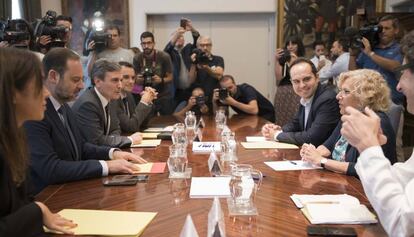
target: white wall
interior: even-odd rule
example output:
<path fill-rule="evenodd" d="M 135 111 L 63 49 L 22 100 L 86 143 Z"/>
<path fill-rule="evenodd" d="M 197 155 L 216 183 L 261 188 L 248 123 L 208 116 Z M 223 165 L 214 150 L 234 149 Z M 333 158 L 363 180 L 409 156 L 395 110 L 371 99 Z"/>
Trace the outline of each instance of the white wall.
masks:
<path fill-rule="evenodd" d="M 62 14 L 62 9 L 61 0 L 41 0 L 41 8 L 42 16 L 44 16 L 48 10 L 52 10 L 56 12 L 58 16 Z"/>
<path fill-rule="evenodd" d="M 249 0 L 173 0 L 164 1 L 166 0 L 129 0 L 130 39 L 131 46 L 139 46 L 139 35 L 147 29 L 147 15 L 166 14 L 191 13 L 275 13 L 277 8 L 277 0 L 261 0 L 257 1 Z"/>
<path fill-rule="evenodd" d="M 386 12 L 392 12 L 392 8 L 391 6 L 398 3 L 407 1 L 405 0 L 386 0 L 386 4 L 385 9 Z"/>

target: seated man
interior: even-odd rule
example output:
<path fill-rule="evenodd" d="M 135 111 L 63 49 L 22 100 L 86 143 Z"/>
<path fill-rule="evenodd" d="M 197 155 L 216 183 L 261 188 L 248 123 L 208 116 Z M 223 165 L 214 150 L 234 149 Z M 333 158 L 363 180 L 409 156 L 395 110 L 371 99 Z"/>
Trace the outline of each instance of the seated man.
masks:
<path fill-rule="evenodd" d="M 49 184 L 54 184 L 108 175 L 108 173 L 131 173 L 136 169 L 134 165 L 126 161 L 146 162 L 138 156 L 131 153 L 119 151 L 105 146 L 99 146 L 86 142 L 82 139 L 81 132 L 77 124 L 75 115 L 67 104 L 67 102 L 73 101 L 79 92 L 83 87 L 83 82 L 82 65 L 79 56 L 71 50 L 64 48 L 54 48 L 48 52 L 43 61 L 46 77 L 44 84 L 50 93 L 46 106 L 45 116 L 42 121 L 32 121 L 24 123 L 28 139 L 31 156 L 30 170 L 36 194 Z"/>
<path fill-rule="evenodd" d="M 111 62 L 104 59 L 99 59 L 94 65 L 91 73 L 92 83 L 94 86 L 88 89 L 77 99 L 72 108 L 76 113 L 78 122 L 83 136 L 88 142 L 99 145 L 107 145 L 113 147 L 128 147 L 132 144 L 139 144 L 143 138 L 140 133 L 135 133 L 130 136 L 120 136 L 121 132 L 118 117 L 116 112 L 115 103 L 111 102 L 120 98 L 122 84 L 121 83 L 122 79 L 121 68 L 118 63 Z"/>
<path fill-rule="evenodd" d="M 348 71 L 349 59 L 349 54 L 348 49 L 349 49 L 347 40 L 343 38 L 335 41 L 334 42 L 331 49 L 331 54 L 334 60 L 332 64 L 328 66 L 326 70 L 319 72 L 319 76 L 322 81 L 322 77 L 324 79 L 334 78 L 333 79 L 336 85 L 340 73 Z"/>
<path fill-rule="evenodd" d="M 114 102 L 116 106 L 118 118 L 120 123 L 120 127 L 122 132 L 132 133 L 138 131 L 145 121 L 149 119 L 152 108 L 152 104 L 154 99 L 156 99 L 157 94 L 154 89 L 150 87 L 146 87 L 142 94 L 140 101 L 137 106 L 134 97 L 131 92 L 133 88 L 135 81 L 136 76 L 134 70 L 133 65 L 127 62 L 120 62 L 121 68 L 122 78 L 122 83 L 121 98 L 115 101 Z"/>
<path fill-rule="evenodd" d="M 310 60 L 304 58 L 300 58 L 293 62 L 290 68 L 291 81 L 295 93 L 301 97 L 299 110 L 295 117 L 282 128 L 278 125 L 272 124 L 265 124 L 262 129 L 262 134 L 268 139 L 300 145 L 304 143 L 311 143 L 317 146 L 321 145 L 331 134 L 340 119 L 339 107 L 336 98 L 336 94 L 334 90 L 328 86 L 320 84 L 316 68 Z"/>
<path fill-rule="evenodd" d="M 219 89 L 214 89 L 213 100 L 213 107 L 215 111 L 218 106 L 218 102 L 225 105 L 228 105 L 239 114 L 257 115 L 266 119 L 271 122 L 275 122 L 275 113 L 274 108 L 270 101 L 268 100 L 253 87 L 248 84 L 244 83 L 237 86 L 234 79 L 231 75 L 224 75 L 220 80 L 221 92 L 221 96 Z"/>
<path fill-rule="evenodd" d="M 192 94 L 188 101 L 183 101 L 177 106 L 173 115 L 179 118 L 180 119 L 184 119 L 187 111 L 193 111 L 197 117 L 209 114 L 209 109 L 207 105 L 206 106 L 206 100 L 204 92 L 202 88 L 201 87 L 197 87 L 192 90 Z"/>

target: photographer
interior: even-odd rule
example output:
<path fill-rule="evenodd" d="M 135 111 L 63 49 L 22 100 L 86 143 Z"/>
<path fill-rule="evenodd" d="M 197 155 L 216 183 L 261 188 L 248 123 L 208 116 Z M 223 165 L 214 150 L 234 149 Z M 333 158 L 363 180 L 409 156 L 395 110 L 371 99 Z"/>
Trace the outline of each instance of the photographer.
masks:
<path fill-rule="evenodd" d="M 90 71 L 95 61 L 99 59 L 104 58 L 110 61 L 118 63 L 118 62 L 123 61 L 131 63 L 133 62 L 134 55 L 132 51 L 121 47 L 121 40 L 120 35 L 121 33 L 119 27 L 114 25 L 110 25 L 105 28 L 105 32 L 107 36 L 102 36 L 108 38 L 103 41 L 108 41 L 103 43 L 104 44 L 103 49 L 99 48 L 102 46 L 97 47 L 96 42 L 92 39 L 88 44 L 88 50 L 93 52 L 89 54 L 88 65 L 88 71 Z"/>
<path fill-rule="evenodd" d="M 395 104 L 403 104 L 405 100 L 404 95 L 396 90 L 396 86 L 398 81 L 393 71 L 399 66 L 400 66 L 403 59 L 400 50 L 400 46 L 395 40 L 399 30 L 399 24 L 398 20 L 392 16 L 388 15 L 381 18 L 379 22 L 379 26 L 382 26 L 382 31 L 379 35 L 379 42 L 377 45 L 373 45 L 367 38 L 363 37 L 362 40 L 363 47 L 359 55 L 353 50 L 350 55 L 349 68 L 351 70 L 359 68 L 373 69 L 381 73 L 388 83 L 391 90 L 392 100 Z"/>
<path fill-rule="evenodd" d="M 170 56 L 164 52 L 154 48 L 155 44 L 154 35 L 150 32 L 143 32 L 140 37 L 143 51 L 135 56 L 133 60 L 134 68 L 138 75 L 137 78 L 137 84 L 141 84 L 145 87 L 149 86 L 154 88 L 158 93 L 158 99 L 154 100 L 155 112 L 164 115 L 169 115 L 173 113 L 174 104 L 170 88 L 172 81 L 172 66 Z"/>
<path fill-rule="evenodd" d="M 60 15 L 56 17 L 56 26 L 58 27 L 62 27 L 66 28 L 64 36 L 62 39 L 63 43 L 63 47 L 68 48 L 69 48 L 70 41 L 72 36 L 72 18 L 67 16 L 61 15 Z M 46 52 L 50 50 L 50 44 L 52 41 L 52 37 L 49 35 L 41 35 L 38 40 L 38 46 L 41 52 L 45 54 Z"/>
<path fill-rule="evenodd" d="M 205 98 L 205 94 L 202 88 L 201 87 L 197 87 L 192 90 L 192 94 L 188 101 L 183 101 L 177 106 L 173 115 L 178 118 L 180 119 L 184 119 L 187 111 L 193 111 L 196 115 L 198 117 L 202 115 L 208 115 L 210 111 L 207 105 L 206 104 Z"/>
<path fill-rule="evenodd" d="M 348 53 L 349 46 L 349 42 L 343 38 L 342 37 L 341 39 L 334 41 L 331 49 L 331 53 L 333 60 L 334 60 L 332 64 L 328 66 L 325 70 L 319 72 L 319 76 L 321 81 L 322 82 L 328 79 L 332 78 L 336 84 L 338 78 L 341 73 L 344 72 L 348 71 L 349 59 L 349 51 Z"/>
<path fill-rule="evenodd" d="M 215 89 L 213 96 L 213 110 L 216 111 L 218 106 L 218 101 L 222 104 L 231 106 L 238 114 L 242 114 L 257 115 L 266 119 L 271 122 L 275 122 L 275 112 L 273 106 L 269 100 L 268 100 L 253 87 L 248 84 L 244 83 L 236 86 L 234 78 L 230 75 L 224 75 L 220 80 L 221 89 Z"/>
<path fill-rule="evenodd" d="M 224 61 L 222 57 L 212 54 L 212 42 L 210 38 L 206 36 L 200 36 L 197 41 L 197 49 L 191 56 L 192 63 L 189 73 L 190 81 L 198 85 L 202 85 L 202 88 L 204 91 L 207 99 L 212 99 L 213 90 L 219 87 L 219 82 L 218 82 L 223 75 L 224 71 Z M 209 106 L 211 105 L 211 101 L 207 100 Z"/>
<path fill-rule="evenodd" d="M 170 55 L 173 67 L 173 77 L 172 90 L 174 99 L 177 104 L 182 101 L 187 99 L 190 95 L 190 82 L 188 74 L 191 67 L 191 59 L 190 57 L 198 39 L 200 35 L 198 31 L 193 27 L 191 21 L 188 19 L 182 18 L 180 22 L 180 26 L 173 34 L 170 41 L 167 44 L 164 50 L 166 52 Z M 193 39 L 193 43 L 189 43 L 185 45 L 184 35 L 187 30 L 191 32 Z"/>

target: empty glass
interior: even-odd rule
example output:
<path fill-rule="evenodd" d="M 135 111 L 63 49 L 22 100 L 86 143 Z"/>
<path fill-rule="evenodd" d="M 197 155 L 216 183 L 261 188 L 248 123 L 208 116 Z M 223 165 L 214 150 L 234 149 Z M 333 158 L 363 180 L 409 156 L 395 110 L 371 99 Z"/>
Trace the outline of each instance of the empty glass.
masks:
<path fill-rule="evenodd" d="M 171 176 L 176 177 L 185 177 L 185 174 L 188 162 L 187 156 L 186 145 L 182 144 L 174 144 L 169 147 L 170 154 L 167 162 L 169 170 Z"/>
<path fill-rule="evenodd" d="M 215 117 L 216 127 L 218 130 L 222 130 L 226 124 L 226 120 L 227 120 L 225 113 L 225 111 L 223 110 L 217 110 L 216 113 Z"/>
<path fill-rule="evenodd" d="M 187 111 L 186 114 L 185 121 L 186 135 L 188 143 L 191 145 L 195 138 L 197 134 L 197 119 L 194 112 L 192 111 Z"/>
<path fill-rule="evenodd" d="M 186 131 L 185 127 L 183 123 L 178 123 L 176 124 L 175 124 L 173 129 L 172 136 L 172 140 L 173 144 L 180 144 L 187 145 Z"/>

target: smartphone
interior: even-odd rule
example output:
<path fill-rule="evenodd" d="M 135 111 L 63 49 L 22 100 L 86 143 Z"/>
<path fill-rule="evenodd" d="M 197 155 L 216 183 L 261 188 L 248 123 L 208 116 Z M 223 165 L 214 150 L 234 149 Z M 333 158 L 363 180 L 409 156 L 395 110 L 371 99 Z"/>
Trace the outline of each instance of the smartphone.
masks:
<path fill-rule="evenodd" d="M 338 227 L 318 226 L 307 226 L 307 232 L 308 236 L 336 236 L 351 237 L 355 237 L 358 235 L 357 234 L 354 228 L 346 227 Z"/>
<path fill-rule="evenodd" d="M 149 175 L 116 175 L 111 179 L 115 181 L 130 180 L 143 181 L 147 181 L 149 179 Z"/>
<path fill-rule="evenodd" d="M 181 18 L 180 23 L 180 27 L 186 28 L 187 24 L 187 19 L 183 18 Z"/>
<path fill-rule="evenodd" d="M 138 180 L 129 179 L 127 180 L 107 180 L 103 181 L 103 185 L 106 186 L 132 186 L 137 184 Z"/>

